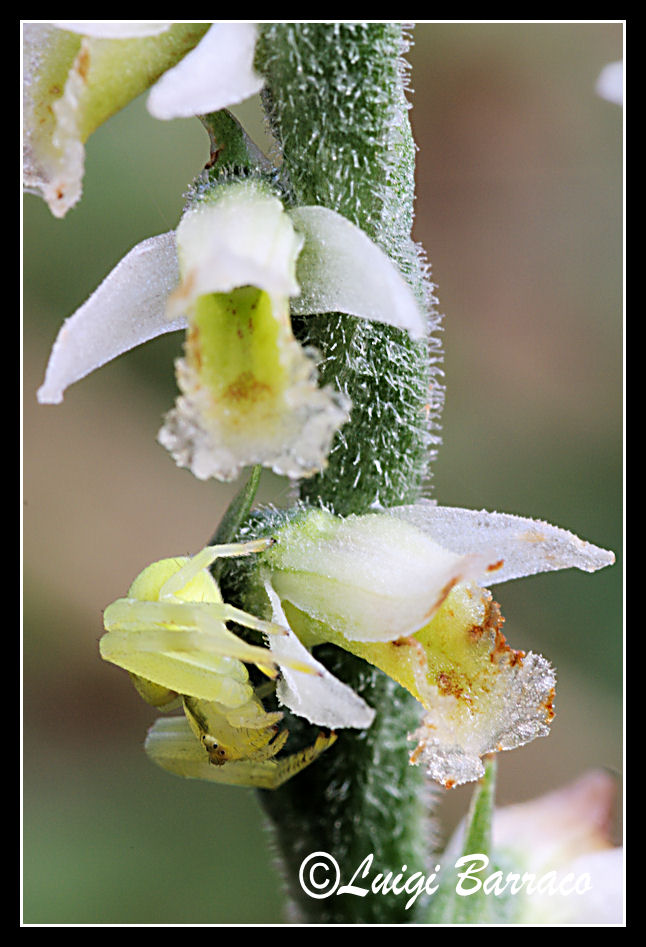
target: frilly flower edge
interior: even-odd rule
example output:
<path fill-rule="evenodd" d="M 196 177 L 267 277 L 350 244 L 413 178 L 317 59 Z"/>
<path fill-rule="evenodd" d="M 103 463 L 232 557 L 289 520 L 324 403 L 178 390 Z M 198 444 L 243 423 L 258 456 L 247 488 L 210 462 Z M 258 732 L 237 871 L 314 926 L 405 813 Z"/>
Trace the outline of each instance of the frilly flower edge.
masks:
<path fill-rule="evenodd" d="M 342 392 L 318 387 L 315 354 L 301 348 L 291 333 L 290 308 L 302 315 L 335 310 L 394 325 L 418 339 L 426 334 L 425 317 L 407 284 L 388 258 L 361 230 L 336 213 L 323 207 L 298 207 L 288 212 L 263 179 L 253 178 L 222 183 L 187 209 L 176 232 L 143 241 L 125 257 L 79 310 L 65 322 L 55 343 L 38 397 L 42 403 L 60 403 L 65 388 L 121 353 L 160 334 L 184 327 L 188 329 L 184 356 L 176 365 L 181 395 L 159 437 L 181 466 L 188 466 L 198 478 L 233 479 L 245 465 L 262 464 L 290 477 L 305 477 L 324 467 L 332 436 L 347 419 L 351 404 Z"/>

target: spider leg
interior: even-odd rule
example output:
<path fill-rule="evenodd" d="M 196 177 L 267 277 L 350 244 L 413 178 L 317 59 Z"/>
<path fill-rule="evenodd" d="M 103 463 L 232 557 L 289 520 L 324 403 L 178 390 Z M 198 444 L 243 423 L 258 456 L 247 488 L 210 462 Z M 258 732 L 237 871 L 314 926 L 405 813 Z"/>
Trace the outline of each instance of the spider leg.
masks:
<path fill-rule="evenodd" d="M 167 579 L 160 589 L 159 595 L 160 599 L 176 596 L 200 571 L 209 567 L 217 558 L 234 557 L 244 556 L 263 551 L 274 543 L 272 539 L 266 538 L 243 543 L 208 546 L 192 557 L 175 573 Z"/>
<path fill-rule="evenodd" d="M 120 599 L 110 605 L 104 612 L 104 623 L 108 633 L 101 638 L 101 652 L 103 657 L 110 660 L 113 655 L 136 652 L 181 652 L 185 651 L 204 652 L 235 658 L 243 662 L 258 664 L 268 676 L 276 677 L 275 661 L 269 649 L 248 644 L 226 628 L 219 618 L 219 605 L 215 603 L 148 602 L 132 599 Z"/>
<path fill-rule="evenodd" d="M 338 736 L 333 732 L 324 733 L 322 730 L 318 735 L 314 744 L 309 747 L 278 760 L 267 761 L 266 766 L 273 762 L 274 767 L 263 774 L 263 788 L 276 789 L 308 766 L 335 742 Z M 260 782 L 255 784 L 260 786 Z"/>
<path fill-rule="evenodd" d="M 175 600 L 151 601 L 124 598 L 117 600 L 107 607 L 104 613 L 104 624 L 107 632 L 146 631 L 152 627 L 175 631 L 194 632 L 200 638 L 183 646 L 179 637 L 172 646 L 160 647 L 159 650 L 211 650 L 256 665 L 269 677 L 275 677 L 277 661 L 269 649 L 247 644 L 224 625 L 226 620 L 234 620 L 243 625 L 265 632 L 271 623 L 267 623 L 221 602 L 183 602 Z M 316 670 L 297 658 L 289 658 L 282 663 L 308 674 L 317 674 Z M 212 646 L 207 645 L 207 638 L 213 638 Z M 140 650 L 155 650 L 151 645 Z M 222 647 L 218 648 L 217 641 L 222 642 Z M 286 634 L 285 630 L 280 628 L 281 634 Z M 130 645 L 126 650 L 134 650 Z M 203 649 L 199 642 L 204 642 Z"/>
<path fill-rule="evenodd" d="M 167 771 L 186 778 L 204 779 L 212 782 L 271 789 L 275 789 L 309 765 L 336 741 L 336 734 L 321 732 L 312 746 L 279 760 L 273 759 L 260 761 L 244 760 L 229 762 L 221 766 L 213 766 L 199 741 L 192 731 L 185 717 L 159 718 L 149 731 L 145 744 L 145 750 L 152 761 Z"/>

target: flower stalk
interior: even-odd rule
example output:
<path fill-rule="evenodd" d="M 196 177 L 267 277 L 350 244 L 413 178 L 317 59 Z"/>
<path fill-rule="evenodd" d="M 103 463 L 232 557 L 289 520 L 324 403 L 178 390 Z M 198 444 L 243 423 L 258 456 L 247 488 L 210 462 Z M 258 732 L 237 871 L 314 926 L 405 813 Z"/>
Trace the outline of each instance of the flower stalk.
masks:
<path fill-rule="evenodd" d="M 353 408 L 351 421 L 335 438 L 325 471 L 301 484 L 301 497 L 317 505 L 321 501 L 340 514 L 364 512 L 379 503 L 383 506 L 414 501 L 422 490 L 437 441 L 437 423 L 443 395 L 439 343 L 434 334 L 439 322 L 423 250 L 412 241 L 415 148 L 407 112 L 409 107 L 405 95 L 407 34 L 398 23 L 365 24 L 272 24 L 261 28 L 258 62 L 267 82 L 262 93 L 273 132 L 282 150 L 284 171 L 297 204 L 327 206 L 357 225 L 389 255 L 409 284 L 427 318 L 427 337 L 421 341 L 408 340 L 401 332 L 370 326 L 329 311 L 299 324 L 295 319 L 295 331 L 303 343 L 314 346 L 321 354 L 319 370 L 323 384 L 332 384 L 350 398 Z"/>
<path fill-rule="evenodd" d="M 394 261 L 428 316 L 427 338 L 415 342 L 401 330 L 329 312 L 293 322 L 297 338 L 320 351 L 319 370 L 322 382 L 344 393 L 353 404 L 350 420 L 337 434 L 323 472 L 300 482 L 300 498 L 342 514 L 361 513 L 378 504 L 389 505 L 417 500 L 427 476 L 441 396 L 437 342 L 431 342 L 431 332 L 437 325 L 427 268 L 420 250 L 412 241 L 414 147 L 405 98 L 405 32 L 399 24 L 267 24 L 261 31 L 257 65 L 265 78 L 264 101 L 283 156 L 283 170 L 296 203 L 330 208 L 362 228 Z M 298 882 L 299 863 L 312 851 L 332 852 L 347 879 L 370 852 L 382 871 L 399 871 L 404 863 L 423 871 L 429 854 L 429 793 L 422 770 L 409 765 L 408 733 L 418 724 L 418 705 L 396 682 L 366 663 L 329 645 L 317 649 L 317 659 L 378 711 L 373 725 L 364 731 L 341 730 L 334 751 L 274 793 L 262 793 L 264 808 L 273 823 L 277 847 L 282 857 L 291 898 L 301 918 L 310 923 L 400 923 L 414 920 L 405 908 L 406 896 L 356 898 L 348 894 L 317 901 L 304 894 Z"/>
<path fill-rule="evenodd" d="M 426 777 L 447 787 L 478 779 L 462 852 L 492 849 L 496 754 L 547 734 L 553 714 L 555 674 L 546 659 L 507 646 L 498 606 L 485 586 L 540 572 L 575 567 L 591 572 L 612 563 L 615 556 L 555 526 L 517 516 L 438 506 L 426 498 L 443 397 L 439 324 L 427 261 L 412 239 L 415 146 L 406 112 L 408 30 L 394 23 L 185 24 L 198 29 L 176 46 L 177 24 L 117 25 L 60 21 L 33 31 L 27 53 L 27 181 L 60 217 L 80 197 L 85 139 L 110 112 L 153 83 L 148 109 L 158 118 L 198 115 L 211 138 L 211 160 L 192 186 L 178 227 L 134 247 L 60 330 L 38 396 L 42 403 L 59 403 L 67 387 L 121 353 L 164 332 L 186 330 L 183 356 L 175 363 L 179 395 L 157 438 L 197 478 L 229 480 L 254 467 L 208 545 L 195 555 L 158 560 L 138 575 L 126 595 L 105 608 L 101 656 L 129 673 L 140 696 L 162 713 L 179 709 L 184 715 L 159 718 L 144 746 L 152 762 L 179 776 L 257 788 L 274 833 L 296 919 L 306 923 L 493 923 L 514 920 L 505 901 L 479 897 L 463 902 L 443 886 L 428 913 L 427 898 L 387 883 L 331 896 L 313 896 L 301 880 L 305 858 L 328 852 L 345 884 L 370 864 L 382 879 L 433 873 L 433 794 Z M 226 108 L 261 89 L 280 160 L 261 154 Z M 290 510 L 252 510 L 262 465 L 291 478 L 294 502 Z M 142 60 L 134 84 L 118 79 L 128 57 Z M 157 58 L 134 57 L 149 45 Z M 547 804 L 548 821 L 561 807 Z"/>

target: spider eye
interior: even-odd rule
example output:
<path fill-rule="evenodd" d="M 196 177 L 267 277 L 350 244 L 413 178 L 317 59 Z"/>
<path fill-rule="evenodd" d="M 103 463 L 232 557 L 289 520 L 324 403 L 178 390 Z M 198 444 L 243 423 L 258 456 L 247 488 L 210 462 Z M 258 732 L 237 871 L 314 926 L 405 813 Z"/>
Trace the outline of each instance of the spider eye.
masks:
<path fill-rule="evenodd" d="M 225 748 L 214 745 L 208 748 L 210 763 L 216 766 L 220 766 L 227 762 L 227 754 Z"/>

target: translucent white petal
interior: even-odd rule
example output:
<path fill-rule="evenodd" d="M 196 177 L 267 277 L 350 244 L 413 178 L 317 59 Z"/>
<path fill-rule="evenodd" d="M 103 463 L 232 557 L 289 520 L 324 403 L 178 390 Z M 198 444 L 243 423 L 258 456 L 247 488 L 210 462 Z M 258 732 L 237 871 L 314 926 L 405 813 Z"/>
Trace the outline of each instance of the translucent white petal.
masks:
<path fill-rule="evenodd" d="M 213 112 L 240 102 L 261 90 L 263 78 L 254 71 L 253 65 L 257 35 L 257 25 L 249 23 L 217 23 L 212 26 L 198 45 L 176 66 L 164 74 L 151 91 L 148 100 L 148 108 L 152 115 L 159 119 L 186 117 Z"/>
<path fill-rule="evenodd" d="M 481 757 L 488 753 L 512 749 L 548 733 L 555 682 L 555 673 L 544 657 L 528 652 L 519 663 L 502 663 L 492 677 L 485 698 L 475 701 L 473 706 L 449 693 L 441 693 L 434 687 L 427 690 L 425 705 L 429 711 L 425 716 L 420 727 L 411 737 L 418 740 L 418 745 L 411 757 L 411 762 L 424 764 L 430 777 L 448 787 L 479 779 L 485 772 Z"/>
<path fill-rule="evenodd" d="M 277 535 L 277 542 L 263 557 L 270 571 L 272 585 L 283 602 L 288 601 L 311 617 L 353 642 L 388 642 L 413 634 L 427 624 L 456 584 L 476 578 L 486 572 L 488 560 L 482 556 L 458 555 L 441 547 L 420 529 L 389 516 L 370 514 L 339 519 L 324 511 L 312 511 L 307 518 L 284 527 Z"/>
<path fill-rule="evenodd" d="M 290 215 L 297 229 L 306 240 L 297 263 L 297 277 L 301 287 L 301 295 L 292 301 L 292 312 L 301 315 L 338 311 L 359 317 L 389 324 L 405 330 L 415 339 L 424 338 L 427 329 L 424 315 L 412 291 L 390 259 L 365 233 L 342 216 L 327 208 L 314 206 L 294 208 Z"/>
<path fill-rule="evenodd" d="M 178 279 L 175 233 L 171 232 L 145 240 L 130 251 L 100 285 L 93 294 L 61 327 L 51 353 L 44 382 L 38 392 L 38 400 L 42 403 L 60 403 L 67 387 L 120 354 L 159 335 L 186 327 L 186 321 L 180 318 L 170 321 L 166 315 L 166 302 Z"/>
<path fill-rule="evenodd" d="M 597 80 L 596 87 L 596 91 L 598 95 L 607 100 L 622 105 L 623 103 L 623 61 L 610 63 L 603 68 Z"/>
<path fill-rule="evenodd" d="M 118 21 L 117 21 L 50 21 L 55 26 L 64 30 L 97 38 L 116 39 L 136 38 L 157 35 L 169 29 L 171 22 Z"/>
<path fill-rule="evenodd" d="M 373 721 L 376 712 L 349 687 L 330 674 L 320 662 L 316 661 L 290 628 L 288 636 L 272 637 L 271 646 L 273 657 L 281 667 L 282 678 L 277 687 L 277 692 L 280 702 L 295 713 L 312 723 L 334 729 L 348 727 L 367 728 Z M 270 584 L 266 583 L 265 588 L 271 602 L 274 621 L 289 629 L 289 625 L 278 597 Z M 288 665 L 299 660 L 317 672 L 310 674 L 295 670 Z"/>
<path fill-rule="evenodd" d="M 248 181 L 234 184 L 217 194 L 217 199 L 200 201 L 185 213 L 177 230 L 177 242 L 182 279 L 182 284 L 169 302 L 169 311 L 174 317 L 187 309 L 198 297 L 210 293 L 225 293 L 246 285 L 254 286 L 267 292 L 274 299 L 287 297 L 300 291 L 295 276 L 295 262 L 302 243 L 280 201 L 256 182 Z"/>
<path fill-rule="evenodd" d="M 488 586 L 524 576 L 574 567 L 591 573 L 616 561 L 613 553 L 582 540 L 571 532 L 541 521 L 508 514 L 438 506 L 429 501 L 421 501 L 413 505 L 397 507 L 387 510 L 390 514 L 415 525 L 443 547 L 455 553 L 485 555 L 491 561 L 481 583 Z"/>

